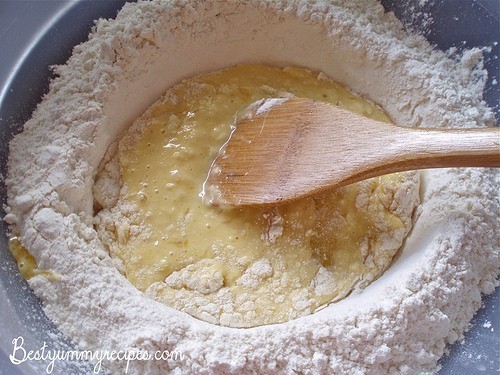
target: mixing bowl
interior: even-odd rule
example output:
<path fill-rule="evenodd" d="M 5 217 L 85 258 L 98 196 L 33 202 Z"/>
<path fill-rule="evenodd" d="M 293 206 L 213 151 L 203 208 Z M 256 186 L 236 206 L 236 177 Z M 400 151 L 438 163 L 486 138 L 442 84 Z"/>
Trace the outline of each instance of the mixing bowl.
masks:
<path fill-rule="evenodd" d="M 2 63 L 0 67 L 0 109 L 1 163 L 2 175 L 5 175 L 9 140 L 29 118 L 36 105 L 48 88 L 48 82 L 51 76 L 49 65 L 64 63 L 70 55 L 73 46 L 85 40 L 95 19 L 113 17 L 125 2 L 121 1 L 42 2 L 34 1 L 5 1 L 0 4 L 0 50 L 2 54 Z M 488 83 L 484 94 L 485 99 L 499 117 L 498 60 L 499 12 L 498 1 L 411 1 L 388 1 L 382 1 L 387 10 L 393 11 L 409 29 L 417 30 L 425 35 L 431 43 L 444 50 L 454 46 L 459 50 L 476 46 L 492 47 L 490 51 L 485 53 L 485 66 L 489 73 Z M 21 336 L 35 348 L 39 348 L 46 342 L 61 341 L 71 348 L 71 344 L 66 341 L 42 311 L 40 303 L 18 272 L 8 248 L 5 223 L 1 222 L 2 239 L 0 245 L 0 356 L 0 374 L 35 374 L 46 370 L 42 363 L 28 362 L 18 365 L 12 364 L 8 357 L 12 350 L 12 339 Z M 485 298 L 485 305 L 474 318 L 472 327 L 465 337 L 464 344 L 458 343 L 450 347 L 450 354 L 441 360 L 442 369 L 439 374 L 486 373 L 494 373 L 499 367 L 500 346 L 497 333 L 500 328 L 498 317 L 498 287 L 496 293 Z M 86 370 L 76 363 L 74 370 L 90 372 L 90 366 Z M 3 200 L 5 204 L 5 187 L 2 183 L 0 187 Z M 428 14 L 433 16 L 434 22 L 429 23 Z"/>

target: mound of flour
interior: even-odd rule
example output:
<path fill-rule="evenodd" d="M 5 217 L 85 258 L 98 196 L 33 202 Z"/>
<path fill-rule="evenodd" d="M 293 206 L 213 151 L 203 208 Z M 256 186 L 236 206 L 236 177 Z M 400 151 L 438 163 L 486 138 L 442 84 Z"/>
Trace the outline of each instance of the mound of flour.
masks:
<path fill-rule="evenodd" d="M 485 169 L 453 169 L 426 171 L 422 175 L 421 208 L 415 225 L 399 258 L 379 280 L 357 295 L 353 295 L 310 316 L 281 324 L 245 329 L 232 329 L 207 324 L 149 299 L 127 282 L 102 246 L 93 227 L 92 187 L 95 175 L 110 143 L 170 85 L 189 75 L 228 66 L 240 61 L 303 65 L 318 70 L 381 104 L 396 122 L 415 126 L 449 126 L 472 127 L 492 125 L 493 115 L 481 99 L 484 82 L 480 50 L 471 50 L 454 59 L 434 50 L 422 37 L 405 34 L 400 23 L 374 0 L 334 1 L 330 4 L 295 1 L 204 2 L 158 1 L 127 4 L 114 20 L 100 20 L 86 42 L 76 47 L 66 65 L 54 68 L 58 76 L 22 132 L 11 141 L 9 158 L 7 223 L 42 267 L 60 275 L 59 281 L 36 276 L 28 282 L 44 304 L 45 312 L 80 350 L 179 350 L 185 358 L 157 361 L 105 362 L 110 369 L 132 373 L 264 373 L 387 373 L 402 374 L 434 372 L 448 344 L 460 339 L 481 302 L 481 293 L 491 293 L 498 282 L 498 178 L 494 171 Z"/>

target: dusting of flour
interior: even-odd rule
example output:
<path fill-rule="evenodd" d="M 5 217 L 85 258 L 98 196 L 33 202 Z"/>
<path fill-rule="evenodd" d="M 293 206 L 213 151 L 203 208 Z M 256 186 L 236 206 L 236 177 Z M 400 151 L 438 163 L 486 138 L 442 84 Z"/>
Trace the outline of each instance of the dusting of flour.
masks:
<path fill-rule="evenodd" d="M 76 47 L 66 65 L 55 68 L 58 77 L 24 129 L 10 144 L 7 213 L 5 219 L 41 267 L 61 275 L 59 280 L 50 280 L 40 275 L 29 279 L 30 285 L 44 303 L 45 312 L 80 349 L 130 350 L 135 349 L 181 351 L 184 359 L 129 362 L 128 373 L 254 373 L 329 373 L 406 374 L 434 372 L 448 344 L 460 339 L 481 302 L 481 293 L 492 293 L 498 281 L 498 174 L 488 169 L 451 169 L 424 171 L 419 216 L 401 254 L 390 269 L 362 293 L 351 296 L 312 315 L 285 323 L 247 329 L 232 329 L 205 323 L 151 300 L 129 284 L 103 248 L 92 225 L 93 180 L 111 142 L 168 87 L 182 78 L 242 62 L 256 62 L 305 66 L 324 73 L 378 103 L 389 113 L 396 123 L 418 126 L 447 126 L 476 127 L 492 125 L 493 115 L 481 100 L 484 78 L 481 69 L 481 50 L 471 50 L 455 61 L 435 50 L 421 37 L 406 34 L 398 21 L 375 0 L 355 0 L 313 4 L 300 1 L 193 2 L 160 0 L 126 5 L 114 20 L 99 20 L 88 41 Z M 126 361 L 104 363 L 114 371 L 125 371 Z"/>

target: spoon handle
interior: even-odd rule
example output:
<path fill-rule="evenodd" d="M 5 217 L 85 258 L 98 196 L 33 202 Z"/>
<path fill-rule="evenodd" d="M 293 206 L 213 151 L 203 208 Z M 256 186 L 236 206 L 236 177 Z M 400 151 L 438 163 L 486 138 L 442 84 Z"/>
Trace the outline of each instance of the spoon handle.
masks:
<path fill-rule="evenodd" d="M 399 155 L 395 160 L 404 170 L 430 168 L 449 167 L 500 167 L 500 128 L 462 129 L 422 129 L 395 127 L 391 135 L 392 141 L 386 145 L 389 149 L 393 149 Z"/>
<path fill-rule="evenodd" d="M 341 169 L 334 165 L 330 168 L 323 168 L 321 173 L 319 166 L 316 172 L 323 175 L 323 184 L 346 184 L 390 173 L 419 169 L 453 167 L 500 167 L 500 127 L 460 129 L 418 128 L 396 125 L 377 121 L 338 109 L 332 110 L 331 105 L 316 103 L 315 112 L 320 113 L 313 121 L 315 144 L 344 145 L 340 147 L 335 147 L 328 150 L 331 160 L 339 160 L 337 148 L 342 150 L 344 159 L 352 161 L 343 164 Z M 318 155 L 316 160 L 309 160 L 309 165 L 321 165 L 322 156 Z M 321 122 L 327 126 L 318 126 Z M 353 147 L 348 147 L 351 140 Z"/>

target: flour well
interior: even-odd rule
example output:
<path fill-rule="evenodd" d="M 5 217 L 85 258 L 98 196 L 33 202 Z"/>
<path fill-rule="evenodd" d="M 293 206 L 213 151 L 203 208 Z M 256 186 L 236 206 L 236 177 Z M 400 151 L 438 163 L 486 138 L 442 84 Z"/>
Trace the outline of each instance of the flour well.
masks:
<path fill-rule="evenodd" d="M 221 328 L 198 320 L 148 299 L 124 279 L 98 239 L 93 226 L 93 180 L 110 143 L 169 86 L 186 77 L 243 62 L 304 66 L 323 73 L 382 105 L 396 123 L 424 126 L 478 127 L 493 124 L 493 115 L 480 99 L 484 83 L 480 51 L 473 50 L 454 60 L 434 50 L 423 38 L 405 34 L 399 22 L 375 1 L 358 0 L 316 5 L 298 1 L 200 2 L 155 1 L 127 4 L 114 20 L 100 20 L 86 43 L 76 47 L 66 65 L 55 68 L 58 77 L 22 132 L 10 143 L 7 220 L 13 232 L 36 259 L 40 268 L 59 274 L 60 280 L 48 280 L 40 274 L 28 282 L 44 303 L 46 313 L 80 349 L 111 349 L 179 350 L 187 356 L 181 361 L 133 361 L 127 373 L 240 373 L 383 373 L 406 374 L 433 372 L 447 345 L 460 339 L 481 302 L 481 293 L 491 293 L 498 282 L 498 177 L 494 170 L 452 169 L 424 172 L 419 216 L 401 254 L 388 271 L 361 294 L 354 295 L 315 314 L 285 323 L 249 329 Z M 113 371 L 125 371 L 125 362 L 106 363 Z"/>
<path fill-rule="evenodd" d="M 137 119 L 121 138 L 115 155 L 97 176 L 94 189 L 96 213 L 94 224 L 101 240 L 112 257 L 123 264 L 124 276 L 136 287 L 152 298 L 207 322 L 240 328 L 279 323 L 310 314 L 326 304 L 343 298 L 354 290 L 359 291 L 385 271 L 411 229 L 413 213 L 419 202 L 419 176 L 417 172 L 388 175 L 277 206 L 265 207 L 223 207 L 204 204 L 199 193 L 206 184 L 207 171 L 234 127 L 235 119 L 258 99 L 277 96 L 298 96 L 329 102 L 371 118 L 391 122 L 383 110 L 374 103 L 364 100 L 333 81 L 318 78 L 318 73 L 295 67 L 278 68 L 257 64 L 240 64 L 235 66 L 186 79 L 172 87 Z M 114 174 L 118 164 L 119 176 Z M 119 198 L 111 199 L 113 192 Z M 118 194 L 114 186 L 120 186 Z"/>

